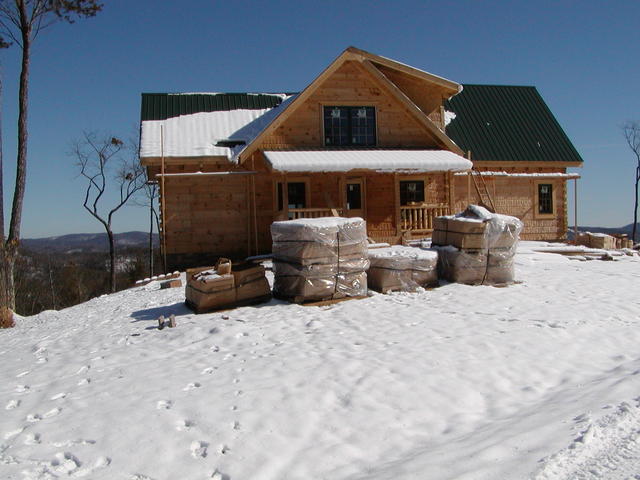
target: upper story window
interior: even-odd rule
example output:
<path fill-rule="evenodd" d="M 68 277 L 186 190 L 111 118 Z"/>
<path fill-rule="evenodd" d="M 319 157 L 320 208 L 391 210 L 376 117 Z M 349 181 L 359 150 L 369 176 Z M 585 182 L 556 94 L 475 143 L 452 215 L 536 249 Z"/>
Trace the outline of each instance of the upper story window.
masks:
<path fill-rule="evenodd" d="M 359 106 L 324 106 L 324 133 L 326 146 L 376 146 L 376 132 L 375 107 Z"/>

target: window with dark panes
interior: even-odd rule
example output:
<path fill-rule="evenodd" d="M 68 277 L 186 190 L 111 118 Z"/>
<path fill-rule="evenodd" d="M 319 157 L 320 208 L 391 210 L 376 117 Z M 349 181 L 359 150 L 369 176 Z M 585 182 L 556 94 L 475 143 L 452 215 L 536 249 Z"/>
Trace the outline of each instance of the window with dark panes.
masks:
<path fill-rule="evenodd" d="M 288 209 L 299 208 L 306 208 L 306 184 L 303 182 L 291 182 L 287 183 L 288 203 Z"/>
<path fill-rule="evenodd" d="M 376 146 L 376 141 L 375 108 L 370 106 L 324 106 L 324 124 L 325 146 Z"/>
<path fill-rule="evenodd" d="M 552 184 L 538 184 L 538 210 L 539 214 L 553 214 L 553 209 Z"/>
<path fill-rule="evenodd" d="M 361 183 L 347 183 L 347 209 L 352 210 L 357 210 L 362 208 L 361 203 Z"/>
<path fill-rule="evenodd" d="M 423 203 L 425 199 L 424 192 L 424 181 L 420 180 L 411 180 L 409 181 L 400 181 L 400 202 L 402 206 L 403 206 L 415 203 Z"/>

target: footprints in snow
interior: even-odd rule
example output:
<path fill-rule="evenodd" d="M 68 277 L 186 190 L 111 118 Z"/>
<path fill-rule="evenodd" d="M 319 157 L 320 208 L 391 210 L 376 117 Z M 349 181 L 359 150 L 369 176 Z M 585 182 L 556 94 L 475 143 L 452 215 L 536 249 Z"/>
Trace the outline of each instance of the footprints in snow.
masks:
<path fill-rule="evenodd" d="M 21 402 L 20 400 L 12 399 L 14 400 L 10 400 L 5 407 L 6 410 L 11 410 L 16 408 L 20 406 Z"/>
<path fill-rule="evenodd" d="M 192 421 L 188 419 L 183 419 L 185 420 L 178 421 L 176 428 L 179 431 L 190 431 L 194 426 L 195 428 L 195 422 Z"/>
<path fill-rule="evenodd" d="M 27 415 L 26 420 L 27 422 L 34 423 L 38 422 L 44 419 L 50 418 L 56 416 L 61 413 L 62 409 L 60 408 L 54 408 L 41 415 L 39 414 L 31 414 Z"/>
<path fill-rule="evenodd" d="M 193 390 L 200 387 L 201 385 L 201 384 L 197 382 L 193 382 L 191 383 L 190 383 L 182 389 L 184 390 L 182 391 L 188 391 Z"/>
<path fill-rule="evenodd" d="M 209 444 L 203 441 L 193 441 L 190 446 L 191 454 L 194 458 L 205 458 L 207 455 L 207 451 Z"/>
<path fill-rule="evenodd" d="M 25 394 L 30 393 L 30 387 L 27 385 L 17 385 L 15 389 L 15 393 L 21 394 Z"/>
<path fill-rule="evenodd" d="M 171 409 L 173 402 L 170 400 L 161 400 L 157 402 L 156 407 L 159 410 L 163 410 L 163 409 L 167 410 Z"/>

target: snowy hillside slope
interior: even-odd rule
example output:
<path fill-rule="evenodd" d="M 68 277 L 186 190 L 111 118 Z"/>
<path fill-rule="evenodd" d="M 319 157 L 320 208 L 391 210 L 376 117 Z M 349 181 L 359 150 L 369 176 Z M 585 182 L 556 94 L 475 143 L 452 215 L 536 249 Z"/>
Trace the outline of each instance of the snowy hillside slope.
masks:
<path fill-rule="evenodd" d="M 453 284 L 416 294 L 377 295 L 324 307 L 306 307 L 279 302 L 196 316 L 183 306 L 184 289 L 160 290 L 157 283 L 98 298 L 81 305 L 20 320 L 16 328 L 0 332 L 0 479 L 90 478 L 95 479 L 351 479 L 635 479 L 640 471 L 640 257 L 622 257 L 615 261 L 575 261 L 559 255 L 533 252 L 534 243 L 523 241 L 516 259 L 517 284 L 507 288 L 475 287 Z M 158 315 L 177 316 L 176 329 L 156 330 Z"/>

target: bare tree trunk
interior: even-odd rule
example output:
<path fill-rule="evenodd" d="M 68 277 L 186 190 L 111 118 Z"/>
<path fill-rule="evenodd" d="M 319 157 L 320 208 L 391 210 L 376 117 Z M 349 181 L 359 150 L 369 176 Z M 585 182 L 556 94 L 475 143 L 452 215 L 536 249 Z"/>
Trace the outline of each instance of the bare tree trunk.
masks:
<path fill-rule="evenodd" d="M 0 271 L 0 309 L 9 307 L 9 298 L 10 298 L 7 281 L 8 267 L 6 260 L 5 249 L 4 209 L 3 176 L 3 158 L 2 139 L 1 116 L 1 111 L 0 113 Z M 1 107 L 2 93 L 2 73 L 0 70 L 0 105 Z"/>
<path fill-rule="evenodd" d="M 13 199 L 9 232 L 4 251 L 4 264 L 6 277 L 6 294 L 8 298 L 8 305 L 11 310 L 15 310 L 15 296 L 14 269 L 18 250 L 23 202 L 26 181 L 27 151 L 28 130 L 27 126 L 28 98 L 31 40 L 31 26 L 21 29 L 22 45 L 22 60 L 19 87 L 18 145 L 15 189 Z M 20 16 L 23 25 L 28 25 L 26 7 L 23 1 L 20 5 Z"/>
<path fill-rule="evenodd" d="M 635 244 L 636 241 L 636 236 L 638 217 L 638 194 L 640 179 L 640 165 L 638 165 L 636 170 L 635 189 L 634 215 L 633 225 L 632 230 L 632 239 Z"/>
<path fill-rule="evenodd" d="M 113 233 L 110 227 L 107 228 L 107 232 L 109 243 L 110 269 L 110 289 L 111 293 L 116 292 L 116 272 L 115 245 L 115 241 Z"/>
<path fill-rule="evenodd" d="M 160 237 L 160 227 L 161 229 L 160 220 L 157 212 L 154 208 L 153 212 L 156 225 L 156 230 L 157 230 L 159 234 L 159 239 Z M 169 273 L 167 270 L 167 266 L 165 260 L 165 256 L 161 254 L 162 268 L 162 273 Z"/>

